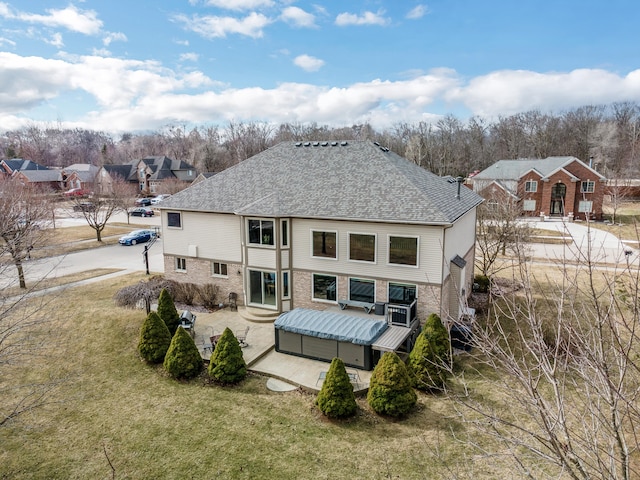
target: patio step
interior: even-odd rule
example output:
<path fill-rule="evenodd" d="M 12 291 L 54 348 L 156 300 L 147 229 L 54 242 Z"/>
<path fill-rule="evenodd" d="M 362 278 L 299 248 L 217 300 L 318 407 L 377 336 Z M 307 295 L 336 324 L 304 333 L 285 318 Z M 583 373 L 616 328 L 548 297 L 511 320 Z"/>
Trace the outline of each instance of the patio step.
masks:
<path fill-rule="evenodd" d="M 262 309 L 251 307 L 238 307 L 238 314 L 244 319 L 250 322 L 259 323 L 272 323 L 276 320 L 280 313 L 270 310 Z"/>

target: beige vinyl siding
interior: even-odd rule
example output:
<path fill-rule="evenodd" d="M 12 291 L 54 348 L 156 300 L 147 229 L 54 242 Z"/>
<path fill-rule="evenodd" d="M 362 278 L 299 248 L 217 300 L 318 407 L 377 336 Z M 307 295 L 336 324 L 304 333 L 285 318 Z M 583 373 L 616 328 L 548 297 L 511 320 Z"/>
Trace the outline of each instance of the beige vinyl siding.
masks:
<path fill-rule="evenodd" d="M 162 232 L 164 253 L 169 255 L 184 256 L 189 256 L 189 246 L 197 246 L 198 258 L 213 259 L 230 263 L 241 263 L 242 254 L 241 249 L 241 241 L 240 218 L 230 214 L 219 214 L 192 212 L 181 212 L 181 220 L 182 228 L 167 228 L 166 211 L 162 211 L 163 227 Z"/>
<path fill-rule="evenodd" d="M 446 230 L 445 235 L 446 242 L 445 257 L 447 263 L 457 255 L 464 257 L 467 253 L 475 244 L 476 221 L 475 208 L 460 218 L 453 226 Z"/>
<path fill-rule="evenodd" d="M 382 278 L 400 282 L 417 283 L 440 283 L 442 279 L 442 227 L 420 226 L 414 225 L 329 221 L 305 219 L 294 219 L 291 223 L 292 253 L 292 264 L 295 269 L 316 272 L 328 272 L 356 277 L 371 278 Z M 418 236 L 418 267 L 394 265 L 388 265 L 388 247 L 389 236 Z M 348 261 L 349 232 L 376 234 L 377 238 L 375 263 Z M 320 231 L 337 231 L 338 259 L 311 258 L 311 230 Z"/>
<path fill-rule="evenodd" d="M 247 265 L 251 268 L 262 268 L 272 270 L 277 270 L 276 249 L 274 248 L 261 248 L 249 247 L 247 250 Z"/>

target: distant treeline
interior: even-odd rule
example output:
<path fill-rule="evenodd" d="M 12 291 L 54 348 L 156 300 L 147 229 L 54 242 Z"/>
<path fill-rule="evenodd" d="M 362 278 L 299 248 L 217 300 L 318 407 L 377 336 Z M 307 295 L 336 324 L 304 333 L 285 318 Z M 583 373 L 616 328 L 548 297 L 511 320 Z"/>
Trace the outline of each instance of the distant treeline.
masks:
<path fill-rule="evenodd" d="M 640 106 L 634 102 L 620 102 L 607 105 L 589 105 L 559 113 L 545 113 L 535 110 L 490 120 L 476 117 L 463 121 L 450 114 L 433 123 L 399 123 L 384 131 L 376 131 L 369 123 L 338 128 L 314 124 L 282 124 L 278 126 L 259 122 L 230 122 L 224 126 L 200 126 L 189 129 L 185 126 L 171 125 L 152 133 L 139 134 L 127 133 L 115 138 L 107 133 L 90 130 L 32 126 L 2 134 L 0 141 L 0 158 L 25 158 L 47 166 L 65 166 L 76 163 L 117 164 L 152 155 L 163 155 L 188 162 L 203 172 L 218 172 L 283 141 L 364 140 L 376 141 L 438 175 L 466 175 L 475 170 L 481 170 L 501 159 L 530 158 L 544 158 L 550 156 L 574 156 L 594 166 L 607 177 L 640 177 Z"/>

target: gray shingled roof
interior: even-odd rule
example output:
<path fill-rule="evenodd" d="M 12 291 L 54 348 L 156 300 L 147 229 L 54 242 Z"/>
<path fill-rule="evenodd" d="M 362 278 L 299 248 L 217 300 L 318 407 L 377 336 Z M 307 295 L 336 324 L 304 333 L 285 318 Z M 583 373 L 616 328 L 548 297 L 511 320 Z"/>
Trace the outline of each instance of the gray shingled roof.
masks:
<path fill-rule="evenodd" d="M 283 142 L 176 194 L 163 202 L 160 208 L 209 212 L 232 213 L 249 216 L 314 218 L 433 224 L 449 224 L 482 202 L 482 198 L 466 187 L 461 186 L 461 199 L 456 198 L 458 186 L 369 141 L 351 141 L 344 145 L 338 142 L 308 143 Z"/>
<path fill-rule="evenodd" d="M 49 170 L 47 166 L 40 165 L 30 160 L 20 159 L 5 159 L 4 161 L 7 166 L 13 171 L 36 170 Z"/>
<path fill-rule="evenodd" d="M 474 176 L 474 180 L 517 180 L 530 170 L 535 170 L 544 178 L 548 176 L 557 170 L 575 161 L 582 162 L 574 156 L 556 156 L 543 159 L 529 159 L 531 158 L 508 160 L 500 160 Z"/>

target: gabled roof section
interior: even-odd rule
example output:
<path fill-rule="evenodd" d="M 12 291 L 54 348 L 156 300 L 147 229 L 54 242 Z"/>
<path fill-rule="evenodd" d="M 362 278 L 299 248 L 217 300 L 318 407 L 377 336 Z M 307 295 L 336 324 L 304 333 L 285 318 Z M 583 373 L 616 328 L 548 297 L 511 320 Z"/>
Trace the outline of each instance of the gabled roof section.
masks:
<path fill-rule="evenodd" d="M 118 165 L 108 165 L 104 164 L 103 167 L 109 174 L 112 178 L 119 177 L 125 180 L 129 180 L 131 176 L 135 174 L 135 167 L 130 164 Z"/>
<path fill-rule="evenodd" d="M 88 164 L 73 164 L 69 166 L 62 169 L 66 175 L 70 175 L 71 173 L 75 173 L 78 178 L 83 182 L 93 182 L 98 171 L 99 167 L 94 165 Z"/>
<path fill-rule="evenodd" d="M 49 170 L 47 166 L 40 165 L 30 160 L 20 159 L 6 159 L 1 161 L 9 168 L 11 172 L 29 170 Z"/>
<path fill-rule="evenodd" d="M 140 160 L 153 172 L 149 178 L 153 180 L 159 180 L 176 177 L 175 172 L 182 170 L 196 170 L 193 166 L 181 160 L 177 160 L 171 159 L 165 156 L 149 156 Z"/>
<path fill-rule="evenodd" d="M 587 169 L 591 170 L 596 177 L 602 179 L 606 178 L 577 158 L 572 156 L 556 156 L 543 159 L 530 159 L 500 160 L 481 172 L 474 176 L 474 179 L 487 180 L 518 180 L 532 169 L 544 179 L 549 177 L 561 169 L 565 168 L 574 162 L 578 162 Z"/>
<path fill-rule="evenodd" d="M 31 183 L 46 182 L 57 182 L 61 180 L 61 174 L 59 170 L 51 169 L 46 169 L 44 170 L 21 170 L 13 174 L 15 175 L 20 174 L 25 178 Z"/>
<path fill-rule="evenodd" d="M 314 218 L 428 224 L 450 224 L 483 201 L 477 194 L 456 182 L 452 183 L 369 141 L 351 141 L 347 142 L 283 142 L 176 194 L 163 202 L 161 208 L 239 214 L 249 216 Z M 455 198 L 460 186 L 460 198 Z"/>

